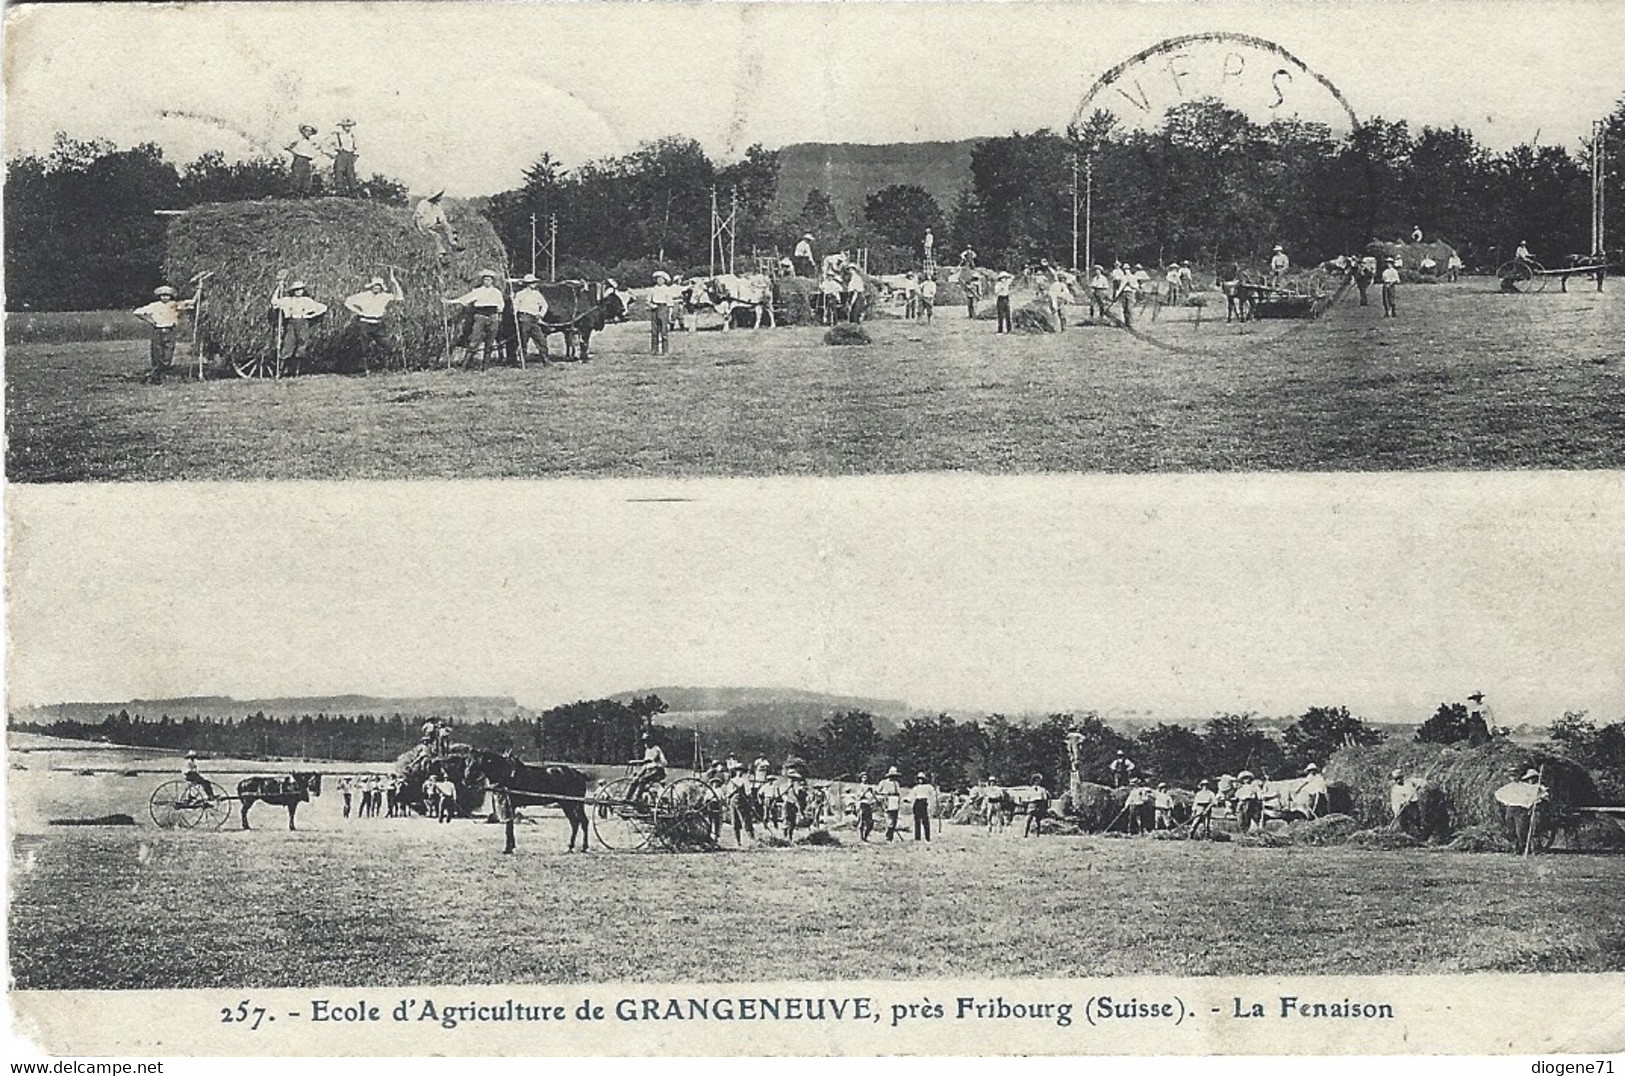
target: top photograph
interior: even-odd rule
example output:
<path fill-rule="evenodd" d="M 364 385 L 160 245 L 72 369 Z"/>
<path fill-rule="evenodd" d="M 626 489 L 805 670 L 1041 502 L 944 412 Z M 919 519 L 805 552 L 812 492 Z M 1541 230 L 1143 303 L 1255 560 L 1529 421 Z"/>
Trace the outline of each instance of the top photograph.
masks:
<path fill-rule="evenodd" d="M 440 4 L 10 5 L 5 13 L 4 360 L 7 480 L 22 483 L 1096 472 L 1362 472 L 1620 468 L 1625 448 L 1625 6 L 1560 1 L 1537 9 L 1515 4 Z"/>

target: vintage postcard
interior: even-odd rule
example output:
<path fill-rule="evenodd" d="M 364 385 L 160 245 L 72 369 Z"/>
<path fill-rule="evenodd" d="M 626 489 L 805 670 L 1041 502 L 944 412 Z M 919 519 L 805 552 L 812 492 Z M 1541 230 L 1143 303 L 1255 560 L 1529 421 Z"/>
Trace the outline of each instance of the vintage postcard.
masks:
<path fill-rule="evenodd" d="M 1600 1066 L 1625 1050 L 1625 381 L 1624 253 L 1625 7 L 1551 4 L 529 3 L 15 4 L 5 11 L 6 994 L 19 1043 L 53 1057 L 659 1055 L 1589 1055 Z"/>

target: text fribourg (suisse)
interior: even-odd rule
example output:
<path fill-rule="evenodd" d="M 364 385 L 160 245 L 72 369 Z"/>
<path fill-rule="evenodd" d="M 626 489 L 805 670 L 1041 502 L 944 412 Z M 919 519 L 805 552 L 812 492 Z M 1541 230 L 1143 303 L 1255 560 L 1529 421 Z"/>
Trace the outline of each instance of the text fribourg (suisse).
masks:
<path fill-rule="evenodd" d="M 568 1003 L 510 997 L 500 1001 L 472 1001 L 450 994 L 373 1000 L 365 996 L 311 999 L 304 1011 L 275 1012 L 247 998 L 219 1010 L 221 1022 L 249 1032 L 269 1030 L 276 1023 L 335 1026 L 388 1022 L 452 1029 L 491 1024 L 567 1024 L 678 1022 L 817 1022 L 875 1024 L 890 1028 L 915 1027 L 934 1021 L 1041 1022 L 1063 1028 L 1157 1022 L 1177 1026 L 1199 1020 L 1395 1020 L 1395 1007 L 1387 1001 L 1344 997 L 1310 997 L 1288 994 L 1203 1000 L 1195 1004 L 1180 995 L 1080 994 L 1071 998 L 1032 998 L 1013 993 L 934 995 L 928 993 L 896 998 L 833 995 L 657 994 L 587 997 Z"/>

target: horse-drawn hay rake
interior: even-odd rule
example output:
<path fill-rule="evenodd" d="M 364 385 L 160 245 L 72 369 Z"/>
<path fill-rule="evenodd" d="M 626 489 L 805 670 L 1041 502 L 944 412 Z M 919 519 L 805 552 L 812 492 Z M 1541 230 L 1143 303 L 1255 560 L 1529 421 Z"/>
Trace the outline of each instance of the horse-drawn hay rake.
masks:
<path fill-rule="evenodd" d="M 182 779 L 174 779 L 161 784 L 153 793 L 149 802 L 149 811 L 155 824 L 164 829 L 190 829 L 218 830 L 232 814 L 236 803 L 240 801 L 240 796 L 229 794 L 211 783 L 207 785 Z"/>
<path fill-rule="evenodd" d="M 1502 264 L 1495 272 L 1502 293 L 1535 294 L 1542 293 L 1553 278 L 1559 280 L 1561 290 L 1566 292 L 1569 278 L 1576 275 L 1594 278 L 1600 292 L 1603 280 L 1610 268 L 1618 270 L 1619 266 L 1609 266 L 1607 256 L 1596 255 L 1592 256 L 1573 256 L 1572 264 L 1558 268 L 1546 268 L 1539 262 L 1532 259 L 1515 259 Z"/>
<path fill-rule="evenodd" d="M 625 776 L 609 781 L 583 800 L 596 838 L 607 850 L 636 851 L 652 848 L 669 851 L 705 850 L 716 847 L 723 819 L 723 804 L 715 789 L 701 779 L 689 777 L 645 787 L 633 793 L 633 777 Z"/>

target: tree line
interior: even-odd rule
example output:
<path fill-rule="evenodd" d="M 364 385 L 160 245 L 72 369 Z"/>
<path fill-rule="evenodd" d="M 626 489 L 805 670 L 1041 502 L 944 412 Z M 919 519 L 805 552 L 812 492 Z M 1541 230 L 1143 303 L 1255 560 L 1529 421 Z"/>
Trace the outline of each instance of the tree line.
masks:
<path fill-rule="evenodd" d="M 1104 111 L 1065 131 L 1044 129 L 984 139 L 971 153 L 971 174 L 951 206 L 943 206 L 917 184 L 893 184 L 871 192 L 846 220 L 825 191 L 810 189 L 798 213 L 776 213 L 779 153 L 753 144 L 736 163 L 718 164 L 693 139 L 672 135 L 570 169 L 544 150 L 518 185 L 482 202 L 518 272 L 530 269 L 533 215 L 541 240 L 556 217 L 559 275 L 645 285 L 656 267 L 685 276 L 711 270 L 712 193 L 723 215 L 733 213 L 740 271 L 753 271 L 752 251 L 790 253 L 799 235 L 813 233 L 818 253 L 866 247 L 875 273 L 918 267 L 924 231 L 931 228 L 944 261 L 973 246 L 981 264 L 1015 268 L 1042 260 L 1071 264 L 1076 165 L 1093 174 L 1092 259 L 1162 264 L 1178 258 L 1202 265 L 1260 262 L 1280 242 L 1300 265 L 1360 251 L 1374 238 L 1391 241 L 1417 228 L 1458 248 L 1468 265 L 1492 268 L 1525 239 L 1542 261 L 1590 251 L 1590 149 L 1526 143 L 1495 153 L 1462 127 L 1419 129 L 1377 116 L 1336 137 L 1326 126 L 1289 119 L 1261 125 L 1213 99 L 1175 105 L 1154 130 L 1124 130 Z M 150 142 L 125 150 L 104 139 L 81 141 L 59 134 L 51 152 L 8 160 L 5 207 L 8 302 L 23 309 L 93 309 L 144 300 L 162 265 L 164 222 L 153 210 L 286 195 L 291 185 L 287 161 L 271 157 L 229 162 L 217 151 L 177 168 Z M 1608 204 L 1625 206 L 1625 104 L 1623 97 L 1606 123 Z M 363 184 L 363 195 L 399 205 L 407 196 L 403 185 L 377 174 Z"/>

